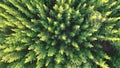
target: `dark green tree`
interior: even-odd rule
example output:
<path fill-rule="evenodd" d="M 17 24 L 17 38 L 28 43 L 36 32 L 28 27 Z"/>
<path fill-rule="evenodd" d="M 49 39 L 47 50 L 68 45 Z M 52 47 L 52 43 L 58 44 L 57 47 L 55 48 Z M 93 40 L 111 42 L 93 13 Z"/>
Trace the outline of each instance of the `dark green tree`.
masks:
<path fill-rule="evenodd" d="M 115 56 L 112 55 L 114 51 L 113 49 L 116 49 L 115 52 L 118 50 L 119 51 L 118 47 L 120 47 L 120 0 L 0 0 L 0 68 L 100 68 L 109 68 L 113 67 L 118 68 L 119 63 L 114 56 L 118 57 L 119 55 L 120 54 L 113 55 Z M 110 52 L 110 50 L 113 50 L 113 52 Z M 112 49 L 108 49 L 111 47 Z M 114 63 L 115 61 L 116 65 Z"/>

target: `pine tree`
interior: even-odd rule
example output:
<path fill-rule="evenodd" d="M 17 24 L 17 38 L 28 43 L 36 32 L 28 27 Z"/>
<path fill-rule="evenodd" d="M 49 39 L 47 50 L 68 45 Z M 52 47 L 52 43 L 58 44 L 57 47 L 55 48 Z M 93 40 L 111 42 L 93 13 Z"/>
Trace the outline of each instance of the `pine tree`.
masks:
<path fill-rule="evenodd" d="M 115 57 L 111 59 L 109 52 L 107 52 L 103 50 L 103 46 L 100 42 L 105 42 L 110 44 L 115 47 L 119 47 L 120 39 L 120 12 L 119 14 L 120 6 L 120 1 L 118 0 L 65 0 L 1 0 L 0 3 L 0 67 L 3 68 L 99 68 L 97 67 L 106 68 L 111 68 L 114 63 L 106 63 L 112 60 L 115 61 Z"/>

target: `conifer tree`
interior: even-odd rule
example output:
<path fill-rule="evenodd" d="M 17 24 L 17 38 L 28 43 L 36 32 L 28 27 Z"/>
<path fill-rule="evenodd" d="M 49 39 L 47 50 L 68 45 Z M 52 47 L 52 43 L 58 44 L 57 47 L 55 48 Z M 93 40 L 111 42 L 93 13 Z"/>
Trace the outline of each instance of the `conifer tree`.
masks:
<path fill-rule="evenodd" d="M 116 58 L 115 59 L 112 55 L 112 59 L 111 56 L 110 52 L 105 52 L 103 42 L 108 44 L 106 45 L 111 46 L 113 46 L 116 50 L 120 45 L 120 13 L 120 0 L 1 0 L 0 3 L 0 68 L 100 68 L 109 68 L 114 67 L 118 68 L 113 62 L 109 63 L 109 61 L 111 61 L 115 62 Z M 115 64 L 119 65 L 119 59 Z M 118 58 L 118 55 L 114 55 L 117 56 Z"/>

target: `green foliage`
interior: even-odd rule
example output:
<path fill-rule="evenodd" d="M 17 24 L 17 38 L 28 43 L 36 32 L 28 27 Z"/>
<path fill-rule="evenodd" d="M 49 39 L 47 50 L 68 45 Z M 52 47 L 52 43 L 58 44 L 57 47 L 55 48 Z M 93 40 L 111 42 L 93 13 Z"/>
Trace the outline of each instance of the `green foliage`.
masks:
<path fill-rule="evenodd" d="M 1 0 L 0 3 L 0 67 L 3 68 L 100 68 L 110 68 L 112 67 L 119 68 L 119 64 L 120 60 L 116 61 L 116 57 L 120 56 L 118 54 L 114 57 L 109 51 L 107 53 L 104 49 L 104 45 L 99 42 L 107 42 L 113 46 L 119 51 L 120 50 L 116 48 L 120 46 L 120 14 L 120 1 L 118 0 Z M 107 63 L 110 61 L 112 63 Z"/>

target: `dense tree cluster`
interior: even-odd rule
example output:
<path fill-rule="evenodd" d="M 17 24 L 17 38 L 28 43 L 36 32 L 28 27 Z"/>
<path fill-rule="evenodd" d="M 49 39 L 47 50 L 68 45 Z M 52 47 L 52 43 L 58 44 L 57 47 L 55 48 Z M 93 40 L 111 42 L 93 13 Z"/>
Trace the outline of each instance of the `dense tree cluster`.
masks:
<path fill-rule="evenodd" d="M 104 68 L 110 68 L 112 67 L 119 68 L 119 63 L 120 59 L 116 60 L 119 55 L 119 51 L 118 47 L 120 47 L 120 0 L 1 0 L 0 3 L 0 68 L 99 68 L 97 67 Z M 112 48 L 109 50 L 110 46 Z M 112 52 L 116 52 L 115 54 Z"/>

